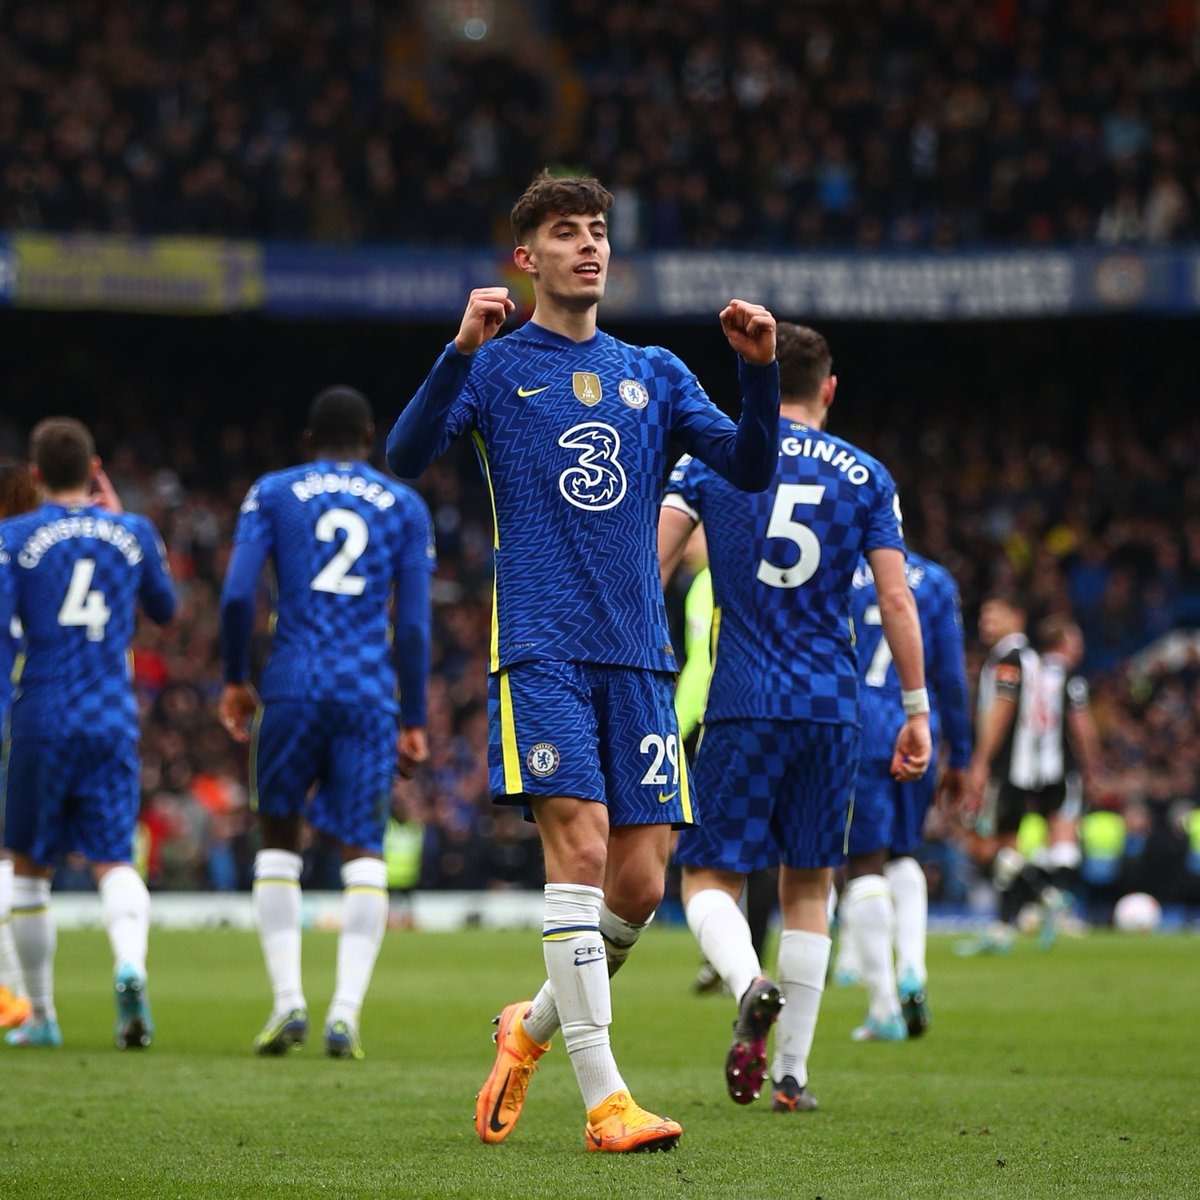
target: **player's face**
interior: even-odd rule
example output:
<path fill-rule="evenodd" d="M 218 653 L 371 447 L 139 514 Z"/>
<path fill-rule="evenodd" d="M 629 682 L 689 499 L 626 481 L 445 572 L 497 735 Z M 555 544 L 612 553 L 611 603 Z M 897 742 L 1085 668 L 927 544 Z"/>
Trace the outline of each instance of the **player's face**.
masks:
<path fill-rule="evenodd" d="M 578 214 L 574 215 L 551 215 L 540 225 L 527 246 L 530 269 L 536 280 L 539 293 L 573 309 L 584 309 L 595 305 L 604 294 L 610 251 L 606 221 L 601 214 Z"/>
<path fill-rule="evenodd" d="M 1021 628 L 1020 614 L 1003 601 L 990 600 L 983 603 L 980 610 L 978 625 L 980 640 L 986 646 L 991 647 L 1009 634 L 1015 632 Z"/>

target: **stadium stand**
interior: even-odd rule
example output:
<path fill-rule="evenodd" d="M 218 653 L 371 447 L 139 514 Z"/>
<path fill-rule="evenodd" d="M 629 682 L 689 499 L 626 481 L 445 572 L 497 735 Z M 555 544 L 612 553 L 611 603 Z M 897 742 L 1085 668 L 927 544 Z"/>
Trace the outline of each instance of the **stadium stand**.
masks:
<path fill-rule="evenodd" d="M 1200 76 L 1196 6 L 1177 0 L 1016 4 L 1015 0 L 856 0 L 819 6 L 665 0 L 652 6 L 579 0 L 526 5 L 532 25 L 506 46 L 462 43 L 451 53 L 433 54 L 414 7 L 364 0 L 338 7 L 300 0 L 250 8 L 225 0 L 200 5 L 16 0 L 0 20 L 0 223 L 12 229 L 218 234 L 341 243 L 360 241 L 462 246 L 492 228 L 546 154 L 587 165 L 615 186 L 618 198 L 617 248 L 855 246 L 861 248 L 1172 243 L 1200 235 Z"/>

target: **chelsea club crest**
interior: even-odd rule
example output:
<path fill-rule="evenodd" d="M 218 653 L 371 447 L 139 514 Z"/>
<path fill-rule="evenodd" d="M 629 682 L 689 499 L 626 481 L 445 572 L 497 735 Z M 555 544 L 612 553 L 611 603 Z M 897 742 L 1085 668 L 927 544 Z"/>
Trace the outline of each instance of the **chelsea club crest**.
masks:
<path fill-rule="evenodd" d="M 646 387 L 639 381 L 632 379 L 624 379 L 618 386 L 618 393 L 621 400 L 628 406 L 635 409 L 644 409 L 648 403 L 649 396 Z"/>

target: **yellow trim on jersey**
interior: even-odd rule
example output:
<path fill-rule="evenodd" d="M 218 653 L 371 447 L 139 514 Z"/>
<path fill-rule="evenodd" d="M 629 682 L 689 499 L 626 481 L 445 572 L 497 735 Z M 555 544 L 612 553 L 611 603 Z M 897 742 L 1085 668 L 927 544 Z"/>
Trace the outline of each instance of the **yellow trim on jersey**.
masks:
<path fill-rule="evenodd" d="M 488 488 L 493 518 L 493 551 L 498 551 L 500 546 L 499 531 L 494 489 L 484 441 L 482 436 L 476 429 L 471 435 L 476 447 L 484 472 Z M 499 670 L 499 636 L 497 582 L 495 568 L 493 574 L 490 658 L 490 671 L 495 672 Z"/>
<path fill-rule="evenodd" d="M 516 735 L 511 693 L 511 688 L 508 671 L 502 671 L 499 676 L 500 702 L 500 730 L 505 794 L 519 794 L 525 791 L 521 771 L 520 758 Z"/>
<path fill-rule="evenodd" d="M 680 759 L 680 769 L 679 773 L 680 785 L 680 801 L 683 821 L 689 824 L 694 823 L 694 815 L 690 799 L 689 774 L 682 745 L 678 745 L 677 752 Z"/>
<path fill-rule="evenodd" d="M 261 705 L 257 709 L 252 721 L 249 748 L 249 804 L 252 812 L 257 812 L 259 800 L 257 770 L 257 756 L 259 733 L 263 709 Z"/>
<path fill-rule="evenodd" d="M 11 686 L 15 689 L 20 681 L 26 661 L 26 655 L 24 649 L 18 651 L 14 658 L 10 679 Z"/>

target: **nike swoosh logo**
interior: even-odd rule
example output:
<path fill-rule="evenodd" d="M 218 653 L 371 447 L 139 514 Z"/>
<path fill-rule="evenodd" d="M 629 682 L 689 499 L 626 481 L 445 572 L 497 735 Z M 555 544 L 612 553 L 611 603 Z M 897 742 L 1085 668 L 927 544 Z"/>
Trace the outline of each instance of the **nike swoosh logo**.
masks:
<path fill-rule="evenodd" d="M 490 1115 L 488 1124 L 491 1131 L 495 1133 L 500 1133 L 507 1127 L 507 1123 L 501 1123 L 498 1119 L 500 1108 L 507 1090 L 511 1074 L 511 1069 L 506 1075 L 505 1082 L 498 1094 L 496 1102 Z"/>
<path fill-rule="evenodd" d="M 550 384 L 542 387 L 533 389 L 526 389 L 522 387 L 518 387 L 517 392 L 517 396 L 524 398 L 538 394 L 548 389 Z"/>
<path fill-rule="evenodd" d="M 659 793 L 657 799 L 660 804 L 665 804 L 671 801 L 678 793 L 678 789 L 668 794 Z"/>
<path fill-rule="evenodd" d="M 589 1130 L 588 1135 L 594 1145 L 598 1148 L 602 1146 L 603 1141 L 602 1137 L 596 1135 Z"/>

